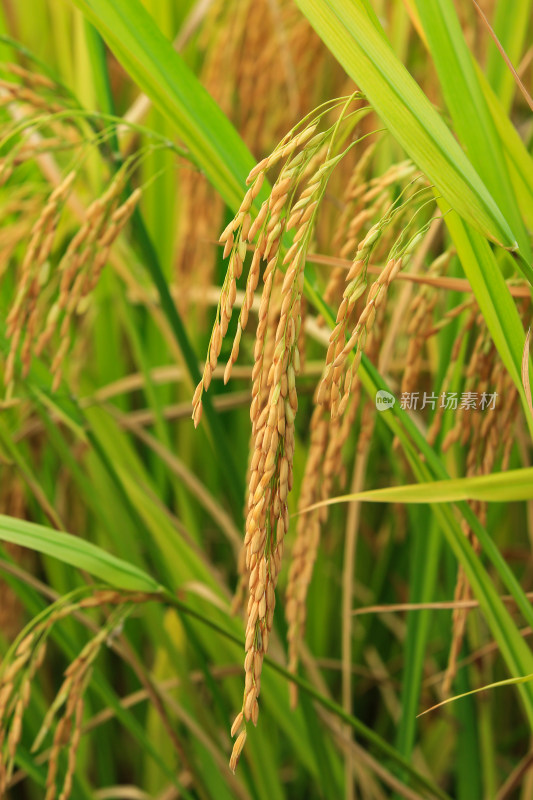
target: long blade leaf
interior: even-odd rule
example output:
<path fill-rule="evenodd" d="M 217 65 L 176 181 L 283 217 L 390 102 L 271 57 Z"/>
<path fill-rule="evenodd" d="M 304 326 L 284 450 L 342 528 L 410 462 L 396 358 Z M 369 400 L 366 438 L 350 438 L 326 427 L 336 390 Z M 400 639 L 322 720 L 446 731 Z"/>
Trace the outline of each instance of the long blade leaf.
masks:
<path fill-rule="evenodd" d="M 346 0 L 297 0 L 299 6 L 323 40 L 349 74 L 361 88 L 388 128 L 412 159 L 428 177 L 456 212 L 486 235 L 507 247 L 516 247 L 516 237 L 481 179 L 445 124 L 405 67 L 396 57 L 383 35 L 378 30 L 361 3 Z"/>
<path fill-rule="evenodd" d="M 329 499 L 304 509 L 302 513 L 324 506 L 345 502 L 358 501 L 396 503 L 445 503 L 472 500 L 488 502 L 512 502 L 533 499 L 533 468 L 522 469 L 465 478 L 438 481 L 385 488 L 349 494 Z"/>
<path fill-rule="evenodd" d="M 40 525 L 16 518 L 0 515 L 0 540 L 12 543 L 58 559 L 65 563 L 83 570 L 115 587 L 134 591 L 155 592 L 160 590 L 160 585 L 141 569 L 109 553 L 93 544 L 71 534 L 56 531 Z"/>

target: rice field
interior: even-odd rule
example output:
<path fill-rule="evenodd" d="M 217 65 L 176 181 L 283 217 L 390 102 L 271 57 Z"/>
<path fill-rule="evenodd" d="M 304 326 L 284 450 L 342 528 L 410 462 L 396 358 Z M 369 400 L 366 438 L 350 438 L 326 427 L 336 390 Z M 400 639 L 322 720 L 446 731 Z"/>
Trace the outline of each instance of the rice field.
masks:
<path fill-rule="evenodd" d="M 48 0 L 1 0 L 0 22 L 0 797 L 10 800 L 381 800 L 390 799 L 527 800 L 533 796 L 533 467 L 530 359 L 533 204 L 533 17 L 531 0 Z"/>

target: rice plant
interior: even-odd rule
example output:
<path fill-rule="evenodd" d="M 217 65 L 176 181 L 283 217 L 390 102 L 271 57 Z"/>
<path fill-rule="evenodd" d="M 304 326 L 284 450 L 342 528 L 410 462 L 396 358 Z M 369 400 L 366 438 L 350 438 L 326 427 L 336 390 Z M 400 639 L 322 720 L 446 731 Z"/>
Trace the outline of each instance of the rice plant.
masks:
<path fill-rule="evenodd" d="M 482 800 L 532 797 L 533 658 L 529 644 L 533 626 L 533 490 L 530 355 L 533 205 L 531 0 L 455 3 L 451 0 L 73 0 L 0 3 L 0 303 L 0 474 L 0 797 L 48 800 L 214 798 L 374 800 L 390 797 Z"/>

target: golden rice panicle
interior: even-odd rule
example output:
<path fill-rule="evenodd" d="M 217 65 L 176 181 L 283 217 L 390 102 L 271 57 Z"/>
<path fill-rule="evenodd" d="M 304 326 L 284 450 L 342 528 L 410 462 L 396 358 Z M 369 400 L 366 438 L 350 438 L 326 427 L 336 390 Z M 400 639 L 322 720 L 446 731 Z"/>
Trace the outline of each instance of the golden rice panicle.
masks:
<path fill-rule="evenodd" d="M 330 407 L 332 416 L 336 416 L 340 399 L 340 381 L 344 371 L 344 366 L 349 353 L 352 348 L 347 349 L 346 340 L 348 322 L 358 300 L 366 290 L 368 261 L 373 248 L 381 233 L 381 228 L 379 223 L 372 227 L 358 247 L 355 257 L 346 278 L 346 287 L 343 294 L 343 298 L 337 312 L 336 323 L 334 328 L 330 335 L 324 375 L 320 384 L 317 396 L 317 402 L 321 405 Z M 361 347 L 357 347 L 360 359 Z"/>
<path fill-rule="evenodd" d="M 254 352 L 254 364 L 252 372 L 252 401 L 250 411 L 252 426 L 252 437 L 257 433 L 257 424 L 268 397 L 269 391 L 268 377 L 275 358 L 276 337 L 275 333 L 285 312 L 288 282 L 294 274 L 294 269 L 288 277 L 283 277 L 280 268 L 281 259 L 279 245 L 286 220 L 281 218 L 281 211 L 288 201 L 290 185 L 290 181 L 283 171 L 272 189 L 271 196 L 267 204 L 267 213 L 259 235 L 251 266 L 245 301 L 242 306 L 237 336 L 248 318 L 248 310 L 253 299 L 253 289 L 256 282 L 255 269 L 259 269 L 260 258 L 267 263 L 263 276 L 263 289 L 259 307 Z"/>
<path fill-rule="evenodd" d="M 92 675 L 94 663 L 102 647 L 127 616 L 128 606 L 119 606 L 111 615 L 95 636 L 89 640 L 77 657 L 66 669 L 63 683 L 47 715 L 34 745 L 34 750 L 40 744 L 50 727 L 54 717 L 63 705 L 63 713 L 56 725 L 48 766 L 45 800 L 67 800 L 71 793 L 77 753 L 81 737 L 84 702 L 84 695 Z M 62 781 L 61 790 L 58 796 L 58 772 L 60 752 L 65 749 L 67 754 L 67 767 Z M 98 598 L 102 603 L 112 598 L 118 603 L 130 597 L 111 590 L 98 593 Z"/>
<path fill-rule="evenodd" d="M 39 357 L 58 329 L 61 337 L 61 342 L 53 360 L 51 370 L 54 377 L 53 390 L 57 390 L 61 380 L 62 364 L 70 345 L 70 332 L 74 317 L 83 314 L 89 305 L 90 297 L 98 282 L 109 257 L 112 246 L 129 221 L 141 197 L 141 189 L 135 189 L 125 201 L 120 204 L 120 198 L 125 186 L 125 171 L 119 171 L 101 197 L 94 201 L 86 211 L 84 222 L 70 242 L 59 264 L 57 272 L 59 279 L 59 295 L 55 303 L 48 309 L 45 322 L 39 335 L 33 336 L 33 352 Z"/>
<path fill-rule="evenodd" d="M 64 106 L 59 103 L 55 102 L 44 95 L 42 91 L 42 86 L 33 88 L 23 84 L 9 81 L 0 77 L 0 90 L 2 94 L 2 99 L 9 103 L 17 103 L 39 111 L 43 111 L 52 114 L 57 114 L 64 110 Z"/>
<path fill-rule="evenodd" d="M 30 238 L 22 264 L 16 294 L 7 317 L 6 333 L 10 341 L 10 348 L 6 363 L 3 382 L 8 385 L 12 382 L 14 375 L 14 364 L 19 345 L 23 341 L 22 359 L 24 371 L 27 372 L 31 355 L 31 345 L 36 325 L 37 305 L 42 285 L 48 280 L 49 268 L 48 261 L 53 245 L 61 209 L 71 189 L 76 176 L 76 172 L 70 172 L 50 195 L 31 231 Z"/>
<path fill-rule="evenodd" d="M 177 250 L 175 262 L 176 266 L 176 281 L 180 288 L 178 300 L 181 311 L 185 312 L 189 301 L 189 296 L 192 285 L 201 291 L 211 285 L 216 261 L 213 248 L 207 243 L 216 229 L 220 226 L 224 211 L 224 204 L 203 175 L 189 164 L 182 166 L 179 173 L 179 193 Z M 245 33 L 246 2 L 241 2 L 241 13 L 235 14 L 231 3 L 224 2 L 211 4 L 200 30 L 199 46 L 204 56 L 200 80 L 225 113 L 231 117 L 233 102 L 232 80 L 227 79 L 228 75 L 233 75 L 239 61 L 237 54 L 241 52 L 242 40 Z"/>
<path fill-rule="evenodd" d="M 402 267 L 402 257 L 389 259 L 377 280 L 371 286 L 366 300 L 366 304 L 350 337 L 344 348 L 333 363 L 332 382 L 332 414 L 338 413 L 343 414 L 349 400 L 352 383 L 357 372 L 366 343 L 367 338 L 371 332 L 377 312 L 386 298 L 389 287 Z M 357 348 L 355 357 L 346 374 L 344 384 L 344 395 L 340 399 L 340 378 L 347 356 L 355 346 Z"/>
<path fill-rule="evenodd" d="M 489 335 L 485 326 L 481 323 L 466 370 L 465 382 L 463 388 L 465 390 L 483 392 L 488 388 L 488 376 L 486 366 L 489 359 L 492 365 L 494 353 Z M 458 408 L 454 418 L 454 425 L 448 432 L 442 443 L 443 452 L 447 451 L 453 444 L 460 440 L 464 446 L 468 442 L 475 419 L 479 415 L 468 413 L 464 409 Z M 478 311 L 478 320 L 480 323 L 480 316 Z M 472 447 L 470 458 L 473 458 L 472 451 Z"/>
<path fill-rule="evenodd" d="M 227 332 L 237 294 L 237 280 L 241 277 L 247 249 L 246 241 L 251 225 L 250 209 L 261 188 L 264 175 L 260 174 L 249 189 L 236 215 L 226 227 L 219 238 L 219 243 L 224 246 L 224 258 L 229 257 L 228 266 L 218 305 L 202 379 L 196 388 L 193 399 L 193 418 L 195 427 L 199 424 L 202 410 L 202 394 L 209 388 L 214 370 L 217 365 L 221 350 L 223 340 Z M 248 283 L 252 282 L 254 287 L 250 291 L 250 307 L 253 300 L 253 295 L 259 279 L 259 268 L 258 257 L 254 254 L 255 259 L 252 263 Z M 240 339 L 243 327 L 242 322 L 239 321 L 238 333 L 232 350 L 231 367 L 237 358 Z M 225 375 L 225 381 L 229 380 L 230 366 Z"/>
<path fill-rule="evenodd" d="M 405 316 L 408 321 L 406 331 L 409 338 L 404 372 L 402 378 L 401 393 L 410 393 L 416 390 L 422 367 L 422 358 L 427 340 L 436 332 L 433 320 L 433 313 L 439 298 L 438 293 L 433 286 L 422 286 L 412 299 Z M 432 262 L 427 271 L 428 276 L 437 277 L 441 275 L 448 264 L 452 254 L 448 250 Z"/>
<path fill-rule="evenodd" d="M 2 675 L 0 679 L 0 794 L 3 796 L 12 774 L 15 761 L 16 751 L 22 735 L 23 721 L 23 716 L 29 704 L 32 684 L 36 674 L 43 662 L 46 650 L 46 641 L 37 631 L 33 631 L 21 638 L 9 662 L 4 663 Z"/>
<path fill-rule="evenodd" d="M 255 154 L 268 151 L 286 128 L 296 123 L 303 109 L 313 107 L 318 85 L 316 79 L 324 59 L 328 54 L 323 44 L 299 10 L 286 0 L 273 4 L 268 0 L 254 0 L 253 3 L 239 3 L 239 17 L 244 17 L 243 40 L 237 56 L 236 93 L 238 109 L 238 129 Z M 291 54 L 290 64 L 283 56 L 284 49 Z M 280 52 L 280 36 L 284 41 Z"/>
<path fill-rule="evenodd" d="M 248 509 L 245 533 L 245 568 L 248 575 L 248 602 L 246 611 L 245 682 L 242 709 L 232 730 L 238 728 L 238 721 L 257 723 L 259 708 L 258 702 L 263 658 L 267 651 L 273 622 L 276 586 L 280 570 L 285 536 L 289 525 L 287 499 L 292 486 L 292 470 L 294 451 L 294 424 L 297 410 L 296 377 L 301 368 L 299 351 L 305 259 L 320 200 L 331 172 L 339 158 L 328 160 L 310 176 L 298 202 L 287 211 L 283 219 L 279 218 L 280 210 L 287 207 L 294 178 L 304 160 L 297 156 L 282 170 L 269 199 L 260 231 L 252 231 L 251 236 L 260 233 L 256 250 L 267 263 L 257 331 L 251 413 L 253 440 L 248 492 Z M 281 287 L 280 309 L 276 316 L 273 356 L 267 364 L 264 358 L 274 280 L 279 269 L 279 242 L 286 218 L 294 229 L 293 243 L 282 259 L 286 269 Z M 309 141 L 315 126 L 309 126 L 295 138 L 300 143 Z M 294 139 L 280 144 L 279 151 L 291 155 L 294 151 Z M 265 169 L 264 163 L 253 170 L 252 180 Z M 236 748 L 241 748 L 242 738 Z"/>
<path fill-rule="evenodd" d="M 15 252 L 20 243 L 29 241 L 33 224 L 42 206 L 42 200 L 36 193 L 28 191 L 24 186 L 4 194 L 0 208 L 0 213 L 3 219 L 10 219 L 9 225 L 4 226 L 0 234 L 0 280 L 4 276 L 12 263 Z M 2 171 L 0 159 L 0 185 Z"/>
<path fill-rule="evenodd" d="M 288 669 L 295 674 L 298 668 L 300 648 L 304 638 L 307 613 L 307 595 L 319 547 L 321 531 L 328 519 L 329 507 L 322 507 L 303 514 L 304 509 L 317 502 L 329 498 L 333 482 L 337 476 L 343 484 L 343 469 L 338 469 L 342 461 L 341 452 L 352 430 L 360 398 L 360 384 L 356 381 L 345 416 L 332 418 L 328 410 L 316 403 L 311 420 L 311 442 L 298 503 L 299 514 L 295 539 L 292 551 L 286 595 L 285 613 L 288 629 Z M 291 707 L 296 707 L 298 694 L 296 684 L 291 683 L 289 689 Z"/>
<path fill-rule="evenodd" d="M 246 729 L 244 729 L 238 735 L 233 746 L 232 753 L 230 758 L 229 767 L 234 774 L 247 737 Z"/>
<path fill-rule="evenodd" d="M 19 78 L 26 84 L 35 88 L 39 88 L 50 89 L 55 91 L 58 87 L 57 83 L 45 75 L 27 69 L 16 63 L 9 62 L 2 65 L 5 70 Z"/>
<path fill-rule="evenodd" d="M 23 717 L 29 703 L 33 681 L 45 658 L 47 639 L 51 629 L 59 620 L 69 617 L 78 609 L 99 607 L 110 604 L 118 606 L 94 638 L 89 641 L 78 656 L 65 671 L 65 677 L 54 700 L 49 706 L 33 745 L 33 752 L 38 749 L 49 732 L 60 709 L 64 706 L 64 713 L 56 726 L 53 739 L 46 785 L 46 799 L 57 798 L 57 776 L 59 753 L 67 747 L 67 768 L 59 797 L 66 800 L 71 792 L 76 755 L 80 740 L 83 709 L 83 696 L 91 676 L 92 666 L 102 646 L 126 617 L 133 603 L 141 603 L 153 597 L 141 592 L 127 592 L 110 589 L 103 589 L 70 602 L 61 599 L 48 608 L 46 615 L 38 617 L 21 633 L 1 665 L 0 684 L 0 793 L 2 797 L 11 778 L 17 750 L 22 735 Z"/>
<path fill-rule="evenodd" d="M 260 316 L 260 322 L 257 329 L 255 353 L 260 355 L 254 361 L 254 366 L 252 372 L 252 396 L 251 415 L 252 427 L 250 441 L 246 486 L 245 511 L 244 515 L 246 519 L 252 500 L 249 491 L 251 475 L 257 465 L 253 458 L 255 438 L 257 431 L 257 422 L 268 401 L 269 391 L 266 381 L 262 376 L 267 375 L 274 360 L 275 338 L 273 334 L 277 329 L 281 314 L 283 273 L 276 271 L 272 283 L 271 300 L 264 290 L 261 304 L 268 303 L 268 309 L 264 318 L 262 310 Z M 232 604 L 232 613 L 236 613 L 240 608 L 244 608 L 248 592 L 249 574 L 246 564 L 246 547 L 243 541 L 238 563 L 238 573 L 239 577 Z M 262 340 L 262 345 L 258 347 L 257 342 Z"/>
<path fill-rule="evenodd" d="M 340 249 L 340 257 L 345 258 L 350 257 L 360 240 L 363 229 L 375 219 L 379 220 L 387 214 L 387 210 L 391 208 L 391 197 L 394 184 L 400 184 L 412 176 L 415 171 L 415 166 L 409 161 L 391 165 L 385 173 L 366 182 L 361 180 L 367 167 L 367 160 L 373 153 L 372 144 L 361 156 L 361 168 L 357 167 L 352 177 L 352 181 L 360 180 L 359 185 L 353 183 L 346 199 L 346 207 L 344 213 L 340 218 L 335 235 L 335 243 Z M 386 245 L 386 237 L 382 236 L 381 244 Z M 388 229 L 392 234 L 392 225 Z"/>
<path fill-rule="evenodd" d="M 92 664 L 98 653 L 101 645 L 101 635 L 97 635 L 89 644 L 80 655 L 70 666 L 66 674 L 66 679 L 60 692 L 60 696 L 64 699 L 65 709 L 55 728 L 47 775 L 45 800 L 54 800 L 58 797 L 57 790 L 57 777 L 60 753 L 63 749 L 67 748 L 67 767 L 63 782 L 59 800 L 67 800 L 72 790 L 72 782 L 76 760 L 76 756 L 80 741 L 84 703 L 84 693 L 92 673 Z"/>
<path fill-rule="evenodd" d="M 263 203 L 256 219 L 252 222 L 252 207 L 261 190 L 266 172 L 270 167 L 292 156 L 300 147 L 309 147 L 317 124 L 310 124 L 302 131 L 284 138 L 272 154 L 257 164 L 251 171 L 247 180 L 248 190 L 234 219 L 226 226 L 219 239 L 219 243 L 224 246 L 223 256 L 229 258 L 227 271 L 221 293 L 202 378 L 194 393 L 192 417 L 196 428 L 201 418 L 203 392 L 208 389 L 220 354 L 223 340 L 226 334 L 236 298 L 236 282 L 241 276 L 248 243 L 258 236 L 247 281 L 245 294 L 230 358 L 225 371 L 225 381 L 229 380 L 232 367 L 238 356 L 241 335 L 246 326 L 260 276 L 260 265 L 263 260 L 267 265 L 263 278 L 265 284 L 260 311 L 259 333 L 256 342 L 256 350 L 260 350 L 264 343 L 263 328 L 266 324 L 274 273 L 278 265 L 280 240 L 286 224 L 283 212 L 290 196 L 291 187 L 299 174 L 302 157 L 301 153 L 285 166 L 273 187 L 268 200 Z"/>
<path fill-rule="evenodd" d="M 367 144 L 357 158 L 349 180 L 342 196 L 342 207 L 333 236 L 332 244 L 335 250 L 339 250 L 346 238 L 349 227 L 361 208 L 361 197 L 369 186 L 366 178 L 367 170 L 371 163 L 376 147 L 376 141 Z M 354 250 L 358 241 L 354 240 L 350 253 Z"/>
<path fill-rule="evenodd" d="M 246 567 L 246 549 L 243 543 L 239 552 L 237 567 L 237 573 L 238 575 L 237 584 L 232 598 L 230 612 L 233 617 L 244 610 L 247 594 L 249 577 L 247 568 Z"/>
<path fill-rule="evenodd" d="M 248 600 L 246 609 L 245 680 L 242 707 L 232 727 L 233 735 L 250 721 L 256 724 L 258 719 L 262 663 L 267 650 L 274 617 L 275 593 L 289 521 L 287 499 L 293 483 L 294 424 L 298 406 L 296 379 L 301 367 L 300 351 L 305 260 L 321 199 L 332 171 L 344 154 L 332 155 L 323 147 L 328 134 L 316 134 L 317 122 L 311 121 L 303 129 L 290 131 L 273 152 L 254 167 L 247 179 L 248 191 L 235 217 L 221 234 L 220 242 L 229 261 L 202 379 L 193 396 L 193 419 L 196 426 L 200 420 L 202 393 L 208 388 L 221 351 L 222 340 L 226 333 L 236 297 L 236 282 L 242 272 L 246 242 L 255 242 L 245 296 L 239 317 L 236 335 L 224 377 L 229 379 L 259 280 L 261 261 L 265 264 L 255 343 L 251 408 L 252 440 L 244 546 L 244 562 L 240 568 L 241 577 L 248 576 Z M 252 223 L 251 211 L 267 170 L 283 161 L 283 165 L 269 195 Z M 292 244 L 283 256 L 281 247 L 282 235 L 293 229 Z M 235 765 L 245 740 L 241 733 L 235 744 L 231 764 Z M 280 283 L 279 305 L 275 300 Z"/>
<path fill-rule="evenodd" d="M 450 387 L 464 341 L 467 339 L 475 323 L 478 312 L 477 303 L 470 311 L 466 321 L 461 327 L 453 345 L 449 363 L 444 378 L 441 389 L 442 392 L 447 392 Z M 433 446 L 441 430 L 442 426 L 444 411 L 444 405 L 439 403 L 428 431 L 427 438 L 428 442 Z"/>
<path fill-rule="evenodd" d="M 207 289 L 213 284 L 216 261 L 215 250 L 210 242 L 214 231 L 220 227 L 224 209 L 224 204 L 204 175 L 194 169 L 188 164 L 183 164 L 179 171 L 179 188 L 178 231 L 176 238 L 175 275 L 176 286 L 180 287 L 176 300 L 181 314 L 186 314 L 190 302 L 192 291 L 195 290 L 196 305 L 200 312 L 202 322 L 207 308 Z"/>
<path fill-rule="evenodd" d="M 340 304 L 342 295 L 346 285 L 346 276 L 347 272 L 344 265 L 340 265 L 333 268 L 331 271 L 324 289 L 323 296 L 325 304 L 330 306 L 335 304 L 338 308 Z M 325 323 L 324 319 L 321 315 L 316 322 L 322 327 Z"/>
<path fill-rule="evenodd" d="M 366 286 L 366 274 L 368 262 L 387 227 L 391 228 L 391 221 L 397 222 L 407 205 L 396 208 L 393 203 L 386 216 L 373 226 L 359 245 L 354 261 L 347 277 L 348 282 L 337 316 L 336 324 L 330 336 L 325 369 L 318 393 L 318 402 L 323 405 L 327 403 L 330 407 L 332 416 L 344 413 L 349 402 L 351 388 L 365 348 L 367 339 L 372 331 L 377 313 L 386 300 L 390 286 L 407 259 L 416 248 L 428 231 L 428 223 L 404 244 L 404 231 L 400 232 L 397 240 L 389 254 L 386 265 L 370 288 L 363 308 L 348 340 L 346 338 L 349 317 L 355 306 L 357 299 L 364 293 Z M 355 354 L 351 364 L 347 369 L 347 358 L 355 348 Z"/>
<path fill-rule="evenodd" d="M 463 643 L 467 616 L 465 608 L 454 608 L 452 615 L 452 639 L 450 649 L 448 656 L 448 661 L 441 688 L 443 697 L 448 697 L 457 672 L 457 666 L 458 660 Z M 460 564 L 458 571 L 454 594 L 454 602 L 459 603 L 469 599 L 470 595 L 470 588 L 464 570 Z"/>
<path fill-rule="evenodd" d="M 494 366 L 491 382 L 491 390 L 497 393 L 499 405 L 496 420 L 491 420 L 489 415 L 484 417 L 481 427 L 481 436 L 486 440 L 490 439 L 492 447 L 488 448 L 483 460 L 483 471 L 487 474 L 491 471 L 490 460 L 493 451 L 499 450 L 501 445 L 501 472 L 508 469 L 511 452 L 515 439 L 512 433 L 518 418 L 518 409 L 520 405 L 520 398 L 512 377 L 498 358 Z"/>
<path fill-rule="evenodd" d="M 315 402 L 311 423 L 311 443 L 298 504 L 299 514 L 295 541 L 293 548 L 286 595 L 287 599 L 285 610 L 288 629 L 288 669 L 295 674 L 298 667 L 300 648 L 304 637 L 307 612 L 307 595 L 319 547 L 321 530 L 328 520 L 329 507 L 325 506 L 303 513 L 310 505 L 330 497 L 334 479 L 338 478 L 340 485 L 344 485 L 346 473 L 342 463 L 342 450 L 352 432 L 361 397 L 361 381 L 356 377 L 345 414 L 332 418 L 328 409 Z M 367 348 L 370 357 L 377 357 L 381 341 L 381 333 L 384 311 L 382 306 L 377 323 L 369 337 Z M 371 403 L 363 407 L 363 419 L 357 448 L 359 453 L 370 435 L 371 423 L 367 418 L 374 411 Z M 298 697 L 297 686 L 292 683 L 289 688 L 291 707 L 296 707 Z"/>
<path fill-rule="evenodd" d="M 327 70 L 329 74 L 333 76 L 336 64 L 331 55 L 311 26 L 293 2 L 285 0 L 282 4 L 282 23 L 287 31 L 287 47 L 296 68 L 295 73 L 295 78 L 298 82 L 299 94 L 299 111 L 317 106 L 317 89 L 320 85 L 319 77 Z M 339 70 L 338 81 L 338 89 L 342 89 L 343 75 Z M 285 79 L 288 82 L 292 80 L 292 76 L 288 73 Z M 342 92 L 335 89 L 335 93 L 342 94 Z M 284 117 L 280 114 L 282 125 Z"/>
<path fill-rule="evenodd" d="M 282 2 L 279 10 L 274 10 L 269 0 L 258 0 L 254 3 L 244 0 L 239 5 L 236 15 L 236 4 L 226 3 L 212 7 L 203 26 L 201 45 L 205 52 L 202 81 L 226 113 L 236 112 L 235 125 L 258 154 L 271 147 L 281 131 L 287 128 L 287 103 L 283 104 L 283 115 L 276 116 L 272 111 L 272 98 L 279 105 L 279 97 L 286 95 L 290 86 L 294 91 L 292 114 L 298 116 L 298 106 L 305 107 L 310 104 L 301 102 L 298 94 L 299 84 L 307 84 L 319 68 L 319 60 L 313 57 L 313 49 L 325 53 L 325 48 L 301 14 L 289 8 L 286 2 Z M 306 60 L 311 68 L 305 74 L 287 75 L 285 65 L 279 54 L 279 24 L 283 20 L 283 36 L 290 42 L 293 38 L 299 41 L 307 34 Z M 289 154 L 277 152 L 267 163 L 270 167 Z M 200 202 L 190 205 L 189 215 L 202 212 Z M 235 76 L 233 92 L 226 78 L 229 73 Z M 314 38 L 314 48 L 310 49 L 309 37 Z M 303 142 L 301 138 L 292 146 L 299 147 Z M 288 135 L 283 141 L 284 146 L 292 136 Z M 192 217 L 193 225 L 197 226 L 197 217 Z"/>
<path fill-rule="evenodd" d="M 246 677 L 242 711 L 245 719 L 257 722 L 262 662 L 268 646 L 275 605 L 275 588 L 280 569 L 285 535 L 288 528 L 287 496 L 292 486 L 292 463 L 294 451 L 294 421 L 297 409 L 295 377 L 299 367 L 297 340 L 299 325 L 299 308 L 303 279 L 303 263 L 299 260 L 285 295 L 290 300 L 282 310 L 276 333 L 274 359 L 267 378 L 268 400 L 258 419 L 254 420 L 255 437 L 249 488 L 249 508 L 246 524 L 245 542 L 246 550 L 246 567 L 249 574 L 249 592 L 247 612 L 245 673 Z"/>
<path fill-rule="evenodd" d="M 273 5 L 270 0 L 240 0 L 236 2 L 214 3 L 209 10 L 201 30 L 199 44 L 204 56 L 202 71 L 202 83 L 232 121 L 258 158 L 270 150 L 289 125 L 295 124 L 304 108 L 313 107 L 312 96 L 317 90 L 316 75 L 320 73 L 320 66 L 327 53 L 326 48 L 299 11 L 285 0 Z M 178 250 L 176 262 L 180 288 L 179 301 L 186 307 L 193 277 L 195 289 L 211 286 L 215 262 L 213 250 L 205 244 L 219 225 L 223 212 L 223 205 L 203 176 L 188 167 L 180 174 L 180 194 Z M 281 31 L 292 60 L 297 69 L 293 70 L 280 55 L 279 41 Z M 233 81 L 228 81 L 228 75 L 233 75 Z"/>
<path fill-rule="evenodd" d="M 460 440 L 462 445 L 468 444 L 466 463 L 466 476 L 490 474 L 502 449 L 504 466 L 508 442 L 514 443 L 510 426 L 518 400 L 518 393 L 511 377 L 498 356 L 481 316 L 478 315 L 479 331 L 466 372 L 465 388 L 480 395 L 496 393 L 498 401 L 494 409 L 482 413 L 463 412 L 458 423 L 450 433 L 454 434 L 452 441 Z M 454 612 L 452 623 L 452 641 L 443 686 L 444 695 L 449 692 L 457 671 L 457 661 L 463 642 L 467 613 L 467 609 L 461 608 Z M 471 597 L 471 589 L 463 570 L 459 568 L 455 595 L 457 599 L 463 601 Z M 471 501 L 470 506 L 482 525 L 486 524 L 487 504 L 479 501 Z M 480 548 L 478 541 L 467 525 L 463 524 L 463 530 L 477 552 Z"/>
<path fill-rule="evenodd" d="M 315 510 L 305 514 L 301 514 L 298 519 L 296 537 L 292 550 L 286 594 L 285 614 L 288 627 L 287 637 L 288 643 L 288 668 L 293 674 L 297 671 L 300 644 L 303 639 L 306 614 L 306 597 L 320 538 L 321 510 Z M 311 440 L 298 504 L 299 512 L 319 500 L 322 478 L 322 468 L 328 445 L 331 425 L 335 424 L 322 406 L 316 405 L 311 418 L 310 429 Z M 297 687 L 291 683 L 290 688 L 291 706 L 295 707 L 297 699 Z"/>

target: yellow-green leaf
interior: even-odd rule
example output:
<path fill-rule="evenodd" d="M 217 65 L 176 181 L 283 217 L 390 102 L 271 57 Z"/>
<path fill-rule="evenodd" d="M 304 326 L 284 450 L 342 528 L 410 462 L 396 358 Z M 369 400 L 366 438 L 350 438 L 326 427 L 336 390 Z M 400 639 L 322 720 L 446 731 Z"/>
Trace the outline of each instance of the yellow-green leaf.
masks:
<path fill-rule="evenodd" d="M 360 1 L 340 0 L 297 0 L 298 5 L 350 76 L 362 89 L 370 102 L 393 135 L 413 160 L 428 177 L 451 206 L 466 220 L 495 241 L 507 247 L 516 248 L 516 238 L 487 188 L 443 121 L 405 67 L 397 58 Z"/>

